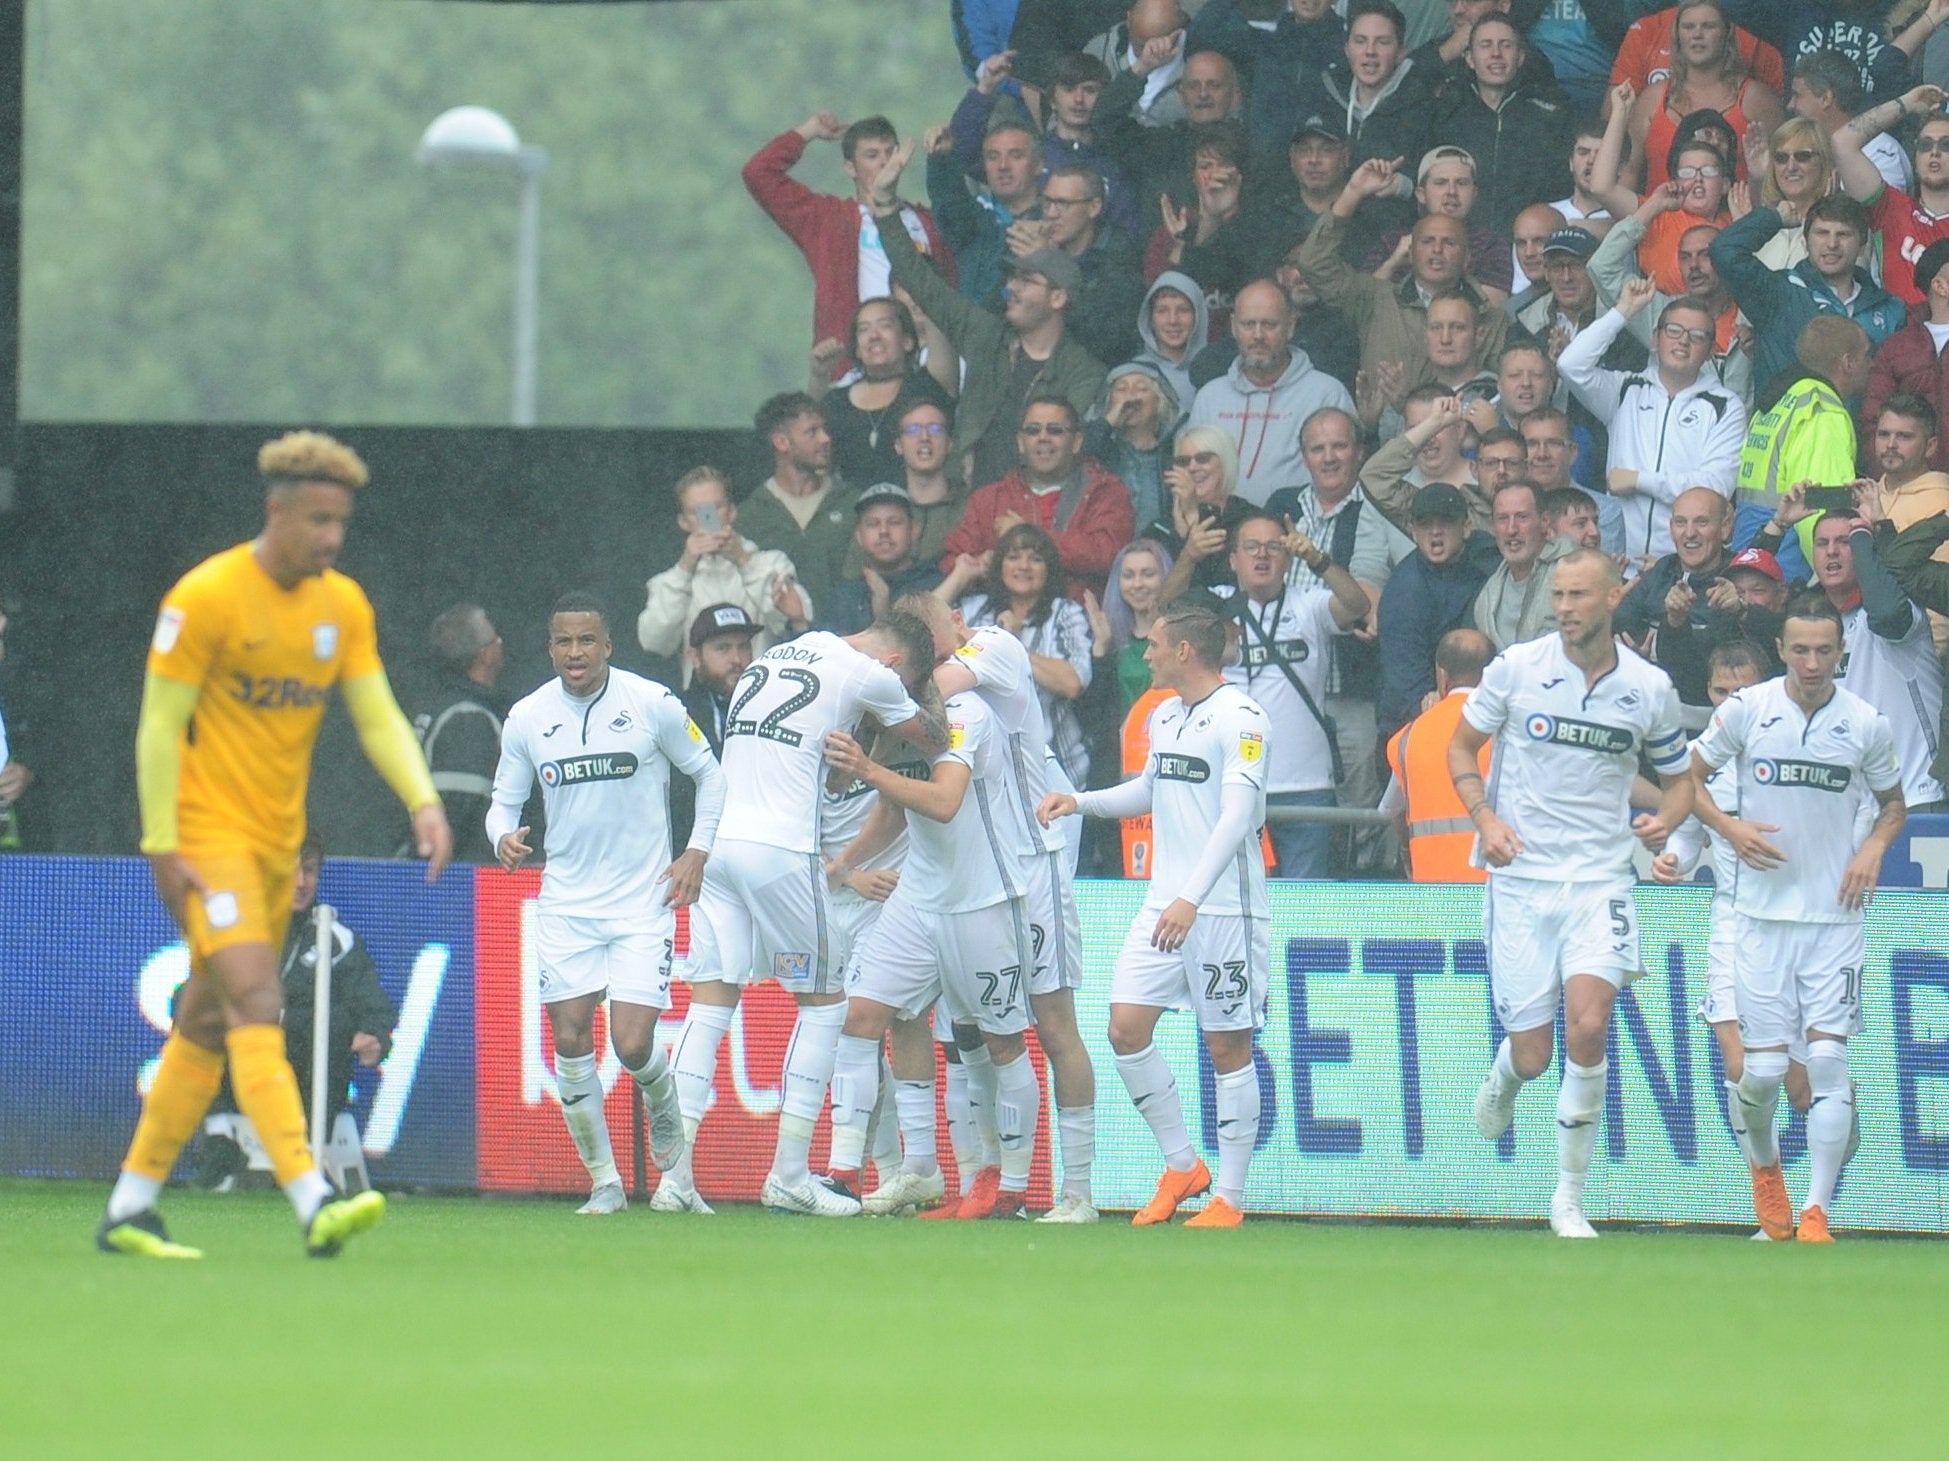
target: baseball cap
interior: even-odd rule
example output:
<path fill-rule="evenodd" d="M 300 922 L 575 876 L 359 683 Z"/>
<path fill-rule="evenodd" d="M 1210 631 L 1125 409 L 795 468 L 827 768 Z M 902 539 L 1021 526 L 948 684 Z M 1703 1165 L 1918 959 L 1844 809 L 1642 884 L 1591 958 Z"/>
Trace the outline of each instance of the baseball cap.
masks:
<path fill-rule="evenodd" d="M 1467 161 L 1472 173 L 1478 171 L 1476 160 L 1470 152 L 1458 146 L 1442 145 L 1430 149 L 1420 160 L 1416 173 L 1416 185 L 1424 183 L 1428 173 L 1436 163 L 1454 160 Z"/>
<path fill-rule="evenodd" d="M 856 516 L 871 507 L 888 503 L 896 503 L 904 508 L 912 515 L 913 505 L 910 495 L 902 486 L 888 482 L 880 482 L 862 489 L 854 504 Z"/>
<path fill-rule="evenodd" d="M 1074 295 L 1082 283 L 1080 267 L 1068 253 L 1056 248 L 1042 248 L 1008 261 L 1004 265 L 1006 272 L 1038 274 L 1053 286 Z"/>
<path fill-rule="evenodd" d="M 1598 247 L 1598 241 L 1594 235 L 1581 227 L 1567 226 L 1552 232 L 1542 251 L 1545 255 L 1552 253 L 1567 253 L 1586 262 L 1593 256 Z"/>
<path fill-rule="evenodd" d="M 1749 547 L 1734 555 L 1728 565 L 1728 570 L 1747 569 L 1760 573 L 1778 583 L 1786 583 L 1784 572 L 1773 554 L 1763 549 Z"/>
<path fill-rule="evenodd" d="M 1307 137 L 1318 136 L 1333 142 L 1343 142 L 1347 140 L 1347 133 L 1343 121 L 1332 114 L 1316 112 L 1301 118 L 1292 133 L 1291 142 L 1295 144 Z"/>
<path fill-rule="evenodd" d="M 706 640 L 720 633 L 739 632 L 754 635 L 762 632 L 762 625 L 740 606 L 726 602 L 713 605 L 702 610 L 693 622 L 688 637 L 691 648 L 699 648 Z"/>
<path fill-rule="evenodd" d="M 1410 502 L 1409 517 L 1411 522 L 1436 521 L 1466 521 L 1469 515 L 1467 502 L 1458 488 L 1447 483 L 1435 483 L 1421 487 Z"/>

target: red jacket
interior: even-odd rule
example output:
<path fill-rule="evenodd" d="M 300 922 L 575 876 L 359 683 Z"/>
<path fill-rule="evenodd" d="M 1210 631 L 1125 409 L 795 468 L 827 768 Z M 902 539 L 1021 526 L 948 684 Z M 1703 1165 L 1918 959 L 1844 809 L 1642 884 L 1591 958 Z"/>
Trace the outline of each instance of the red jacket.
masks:
<path fill-rule="evenodd" d="M 1874 433 L 1877 418 L 1884 403 L 1897 393 L 1914 392 L 1933 405 L 1942 421 L 1949 427 L 1949 377 L 1924 321 L 1914 319 L 1884 341 L 1873 354 L 1870 381 L 1865 394 L 1859 436 L 1865 461 L 1874 461 Z M 1936 449 L 1929 458 L 1929 465 L 1936 470 L 1949 470 L 1949 428 L 1938 433 Z M 1869 475 L 1877 475 L 1870 466 Z"/>
<path fill-rule="evenodd" d="M 852 198 L 816 193 L 789 174 L 804 154 L 807 141 L 794 130 L 787 130 L 768 143 L 743 167 L 742 178 L 750 194 L 802 253 L 814 277 L 814 343 L 830 338 L 849 345 L 851 315 L 858 304 L 860 209 Z M 909 203 L 920 218 L 929 242 L 928 252 L 951 284 L 958 281 L 953 257 L 928 210 Z"/>
<path fill-rule="evenodd" d="M 983 555 L 996 546 L 995 518 L 1012 513 L 1049 531 L 1057 544 L 1067 582 L 1066 595 L 1080 601 L 1086 588 L 1102 599 L 1110 568 L 1117 554 L 1134 536 L 1134 510 L 1127 486 L 1091 458 L 1082 459 L 1083 493 L 1064 530 L 1053 525 L 1062 492 L 1032 493 L 1020 468 L 1011 469 L 1004 477 L 972 492 L 961 520 L 947 537 L 940 570 L 948 574 L 959 554 Z"/>

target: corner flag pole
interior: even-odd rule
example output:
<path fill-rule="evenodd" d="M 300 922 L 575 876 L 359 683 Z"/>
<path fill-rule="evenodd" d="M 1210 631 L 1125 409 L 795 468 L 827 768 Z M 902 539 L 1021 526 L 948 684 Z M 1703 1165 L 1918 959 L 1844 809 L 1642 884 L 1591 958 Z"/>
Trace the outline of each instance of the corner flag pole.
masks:
<path fill-rule="evenodd" d="M 325 1149 L 328 1136 L 328 1089 L 330 1082 L 332 991 L 332 948 L 335 914 L 331 906 L 320 903 L 314 909 L 316 961 L 315 967 L 312 1041 L 310 1122 L 313 1153 L 321 1171 L 324 1167 Z"/>

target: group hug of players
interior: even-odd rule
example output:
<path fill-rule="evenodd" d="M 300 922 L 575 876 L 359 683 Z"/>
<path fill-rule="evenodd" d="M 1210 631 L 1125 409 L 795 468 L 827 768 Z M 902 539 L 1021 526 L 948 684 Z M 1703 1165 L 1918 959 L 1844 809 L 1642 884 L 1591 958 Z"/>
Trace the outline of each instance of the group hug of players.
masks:
<path fill-rule="evenodd" d="M 1158 1224 L 1209 1191 L 1190 1227 L 1240 1226 L 1261 1110 L 1251 1048 L 1269 987 L 1271 930 L 1260 842 L 1272 724 L 1224 670 L 1236 648 L 1211 601 L 1185 598 L 1161 609 L 1144 653 L 1154 686 L 1175 693 L 1153 713 L 1144 772 L 1115 787 L 1077 794 L 1055 768 L 1026 650 L 1003 628 L 968 629 L 941 599 L 912 595 L 859 635 L 813 632 L 765 651 L 741 676 L 725 716 L 721 764 L 670 690 L 610 664 L 609 626 L 594 599 L 569 594 L 548 622 L 553 677 L 510 711 L 486 830 L 508 868 L 532 853 L 520 811 L 540 783 L 549 852 L 533 923 L 542 1002 L 551 1020 L 561 1110 L 593 1184 L 584 1214 L 624 1209 L 597 1070 L 593 1015 L 606 998 L 610 1040 L 646 1104 L 658 1210 L 708 1213 L 690 1163 L 742 988 L 772 978 L 797 1000 L 766 1206 L 804 1215 L 1023 1216 L 1042 1099 L 1023 1036 L 1033 1022 L 1052 1071 L 1063 1186 L 1044 1223 L 1093 1223 L 1094 1074 L 1075 1022 L 1080 950 L 1066 820 L 1154 816 L 1155 872 L 1113 972 L 1109 1036 L 1119 1077 L 1154 1134 L 1166 1169 L 1135 1223 Z M 1557 563 L 1549 586 L 1558 632 L 1505 650 L 1469 693 L 1448 761 L 1489 872 L 1485 916 L 1494 1009 L 1506 1032 L 1473 1106 L 1485 1139 L 1508 1128 L 1521 1087 L 1549 1068 L 1559 1010 L 1565 1033 L 1552 1230 L 1592 1238 L 1583 1199 L 1606 1083 L 1606 1042 L 1616 991 L 1639 972 L 1632 839 L 1674 880 L 1706 832 L 1719 844 L 1707 1016 L 1729 1046 L 1727 1102 L 1766 1237 L 1829 1242 L 1829 1207 L 1856 1134 L 1846 1040 L 1859 1030 L 1865 900 L 1905 816 L 1888 721 L 1834 680 L 1844 651 L 1840 618 L 1817 594 L 1790 605 L 1778 649 L 1786 674 L 1764 683 L 1733 654 L 1714 668 L 1719 708 L 1688 748 L 1671 680 L 1612 635 L 1622 584 L 1612 558 L 1582 549 Z M 330 1255 L 384 1214 L 378 1193 L 342 1199 L 311 1166 L 288 1064 L 271 1058 L 276 972 L 309 762 L 326 688 L 341 685 L 373 761 L 411 810 L 434 874 L 451 848 L 438 800 L 385 683 L 363 594 L 331 568 L 365 470 L 345 447 L 311 436 L 266 447 L 266 533 L 206 562 L 171 590 L 155 632 L 139 749 L 145 840 L 162 895 L 189 935 L 194 972 L 97 1241 L 108 1252 L 197 1256 L 168 1237 L 154 1203 L 226 1064 L 317 1255 Z M 1199 1158 L 1154 1027 L 1168 1009 L 1193 1010 L 1216 1073 L 1217 1175 Z M 1775 1113 L 1795 1066 L 1807 1112 L 1810 1182 L 1797 1222 L 1781 1171 Z M 690 905 L 689 1012 L 672 1053 L 656 1037 L 677 962 L 674 909 Z M 937 1154 L 934 1041 L 947 1048 L 949 1128 L 963 1189 L 950 1200 Z M 696 813 L 687 848 L 671 855 L 667 794 L 673 769 L 695 781 Z M 809 1171 L 813 1126 L 831 1099 L 829 1170 Z M 1642 761 L 1657 774 L 1656 808 L 1631 816 Z"/>
<path fill-rule="evenodd" d="M 607 631 L 592 601 L 564 599 L 550 626 L 557 676 L 509 716 L 489 832 L 510 867 L 529 852 L 515 818 L 538 778 L 552 841 L 535 923 L 544 1002 L 555 1019 L 562 1107 L 594 1184 L 585 1213 L 626 1205 L 602 1115 L 589 1018 L 606 991 L 619 1055 L 646 1095 L 659 1210 L 707 1212 L 689 1162 L 740 988 L 775 978 L 800 1006 L 784 1065 L 780 1137 L 761 1200 L 776 1211 L 823 1216 L 920 1211 L 959 1219 L 1023 1215 L 1042 1096 L 1022 1038 L 1033 1023 L 1051 1064 L 1063 1185 L 1045 1223 L 1092 1223 L 1093 1075 L 1074 1022 L 1080 947 L 1063 823 L 1074 815 L 1155 817 L 1156 863 L 1146 902 L 1115 961 L 1109 1034 L 1119 1076 L 1156 1137 L 1165 1170 L 1136 1223 L 1159 1223 L 1210 1191 L 1192 1227 L 1240 1225 L 1261 1110 L 1251 1042 L 1263 1019 L 1272 945 L 1260 831 L 1271 724 L 1226 672 L 1229 622 L 1207 602 L 1179 601 L 1160 612 L 1145 653 L 1155 685 L 1176 694 L 1153 714 L 1145 771 L 1116 787 L 1077 795 L 1055 771 L 1025 649 L 1002 628 L 967 629 L 938 598 L 916 594 L 860 635 L 809 634 L 760 654 L 736 686 L 719 765 L 668 690 L 607 665 Z M 1594 1238 L 1583 1200 L 1606 1084 L 1606 1045 L 1616 991 L 1640 972 L 1631 842 L 1643 842 L 1667 882 L 1690 870 L 1709 835 L 1719 848 L 1707 1017 L 1727 1046 L 1727 1114 L 1752 1171 L 1755 1210 L 1767 1238 L 1826 1242 L 1836 1181 L 1858 1135 L 1846 1040 L 1858 1030 L 1865 900 L 1904 815 L 1889 723 L 1834 680 L 1844 649 L 1840 618 L 1817 594 L 1792 605 L 1778 648 L 1786 675 L 1760 684 L 1756 656 L 1722 655 L 1710 728 L 1688 747 L 1671 680 L 1612 634 L 1622 584 L 1611 558 L 1584 550 L 1557 564 L 1550 588 L 1558 632 L 1504 652 L 1470 693 L 1448 760 L 1490 873 L 1485 914 L 1494 1007 L 1506 1034 L 1474 1102 L 1480 1134 L 1493 1141 L 1509 1126 L 1520 1088 L 1550 1067 L 1559 1011 L 1566 1041 L 1557 1107 L 1560 1176 L 1548 1216 L 1557 1235 Z M 1199 1159 L 1154 1028 L 1167 1009 L 1194 1011 L 1216 1074 L 1217 1173 Z M 689 1013 L 670 1059 L 652 1037 L 672 976 L 673 906 L 693 896 Z M 1797 1222 L 1781 1170 L 1776 1118 L 1783 1083 L 1808 1107 L 1809 1185 Z M 964 1190 L 949 1199 L 938 1157 L 932 1024 L 947 1053 L 949 1126 Z M 698 814 L 688 849 L 668 860 L 667 767 L 696 778 Z M 807 1168 L 813 1125 L 830 1096 L 833 1134 L 827 1172 Z M 1631 813 L 1645 762 L 1658 777 L 1654 809 Z"/>

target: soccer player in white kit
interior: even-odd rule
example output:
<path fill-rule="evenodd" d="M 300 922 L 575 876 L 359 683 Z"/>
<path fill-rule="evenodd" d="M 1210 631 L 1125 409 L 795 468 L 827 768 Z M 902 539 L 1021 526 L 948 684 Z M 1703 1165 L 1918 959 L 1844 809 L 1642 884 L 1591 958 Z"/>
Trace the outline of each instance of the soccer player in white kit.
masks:
<path fill-rule="evenodd" d="M 1667 674 L 1613 639 L 1613 615 L 1624 591 L 1616 562 L 1598 550 L 1579 549 L 1557 562 L 1549 589 L 1559 632 L 1512 646 L 1492 661 L 1466 702 L 1448 752 L 1450 775 L 1477 830 L 1477 854 L 1489 867 L 1485 917 L 1494 1008 L 1507 1033 L 1475 1099 L 1475 1121 L 1483 1137 L 1496 1140 L 1511 1122 L 1519 1089 L 1549 1068 L 1558 1006 L 1565 1015 L 1566 1060 L 1557 1104 L 1559 1175 L 1550 1210 L 1551 1229 L 1562 1238 L 1594 1238 L 1582 1203 L 1605 1091 L 1608 1032 L 1617 990 L 1640 970 L 1630 845 L 1633 834 L 1655 853 L 1690 812 L 1694 793 L 1675 689 Z M 1631 818 L 1630 799 L 1641 749 L 1660 778 L 1658 811 Z M 1497 743 L 1490 784 L 1485 791 L 1477 753 L 1493 737 Z"/>
<path fill-rule="evenodd" d="M 1012 792 L 1008 736 L 977 693 L 962 692 L 946 702 L 948 748 L 934 759 L 929 781 L 905 779 L 869 759 L 855 739 L 839 731 L 828 737 L 826 759 L 841 772 L 864 779 L 880 793 L 881 805 L 831 873 L 843 877 L 856 859 L 868 858 L 894 833 L 902 810 L 911 841 L 900 883 L 849 966 L 847 1014 L 832 1081 L 833 1130 L 830 1187 L 849 1194 L 856 1187 L 877 1081 L 880 1045 L 896 1016 L 915 1017 L 942 996 L 957 1020 L 976 1024 L 995 1068 L 1001 1173 L 991 1217 L 1022 1215 L 1028 1185 L 1041 1090 L 1024 1044 L 1033 961 L 1026 896 L 1033 849 L 1005 809 Z M 918 1134 L 933 1127 L 932 1090 L 912 1091 L 904 1082 L 897 1097 L 904 1134 Z M 926 1156 L 925 1145 L 909 1140 L 914 1178 L 939 1180 L 938 1165 Z"/>
<path fill-rule="evenodd" d="M 930 674 L 953 644 L 936 645 L 926 623 L 892 612 L 861 633 L 846 638 L 815 631 L 765 651 L 741 676 L 726 719 L 722 764 L 727 784 L 724 813 L 692 922 L 693 995 L 674 1061 L 686 1135 L 694 1138 L 714 1085 L 719 1042 L 728 1031 L 744 984 L 776 978 L 800 1008 L 784 1064 L 778 1140 L 761 1199 L 777 1212 L 839 1216 L 849 1201 L 813 1180 L 807 1162 L 814 1126 L 824 1102 L 845 1013 L 843 935 L 835 921 L 821 850 L 825 738 L 834 731 L 851 731 L 865 717 L 933 754 L 945 746 L 945 729 Z M 702 1211 L 689 1167 L 681 1163 L 663 1176 L 678 1203 Z"/>
<path fill-rule="evenodd" d="M 1216 1072 L 1219 1172 L 1210 1204 L 1186 1226 L 1239 1227 L 1249 1163 L 1259 1130 L 1261 1100 L 1251 1045 L 1264 1016 L 1270 957 L 1269 908 L 1258 834 L 1264 820 L 1266 770 L 1273 731 L 1262 709 L 1222 675 L 1227 633 L 1218 615 L 1202 604 L 1179 601 L 1158 615 L 1144 655 L 1154 686 L 1177 693 L 1153 712 L 1149 724 L 1151 753 L 1142 774 L 1116 787 L 1074 795 L 1052 791 L 1037 809 L 1044 824 L 1073 812 L 1118 819 L 1153 812 L 1156 856 L 1146 901 L 1118 956 L 1111 993 L 1109 1038 L 1124 1085 L 1157 1139 L 1167 1167 L 1151 1200 L 1132 1217 L 1136 1225 L 1167 1222 L 1183 1202 L 1215 1186 L 1210 1172 L 1192 1145 L 1172 1070 L 1153 1042 L 1157 1022 L 1166 1008 L 1193 1009 Z"/>
<path fill-rule="evenodd" d="M 998 721 L 1006 741 L 1008 794 L 1001 810 L 1019 829 L 1018 836 L 1030 853 L 1029 915 L 1035 967 L 1029 987 L 1038 1040 L 1051 1069 L 1063 1182 L 1055 1206 L 1037 1221 L 1055 1224 L 1087 1224 L 1097 1221 L 1091 1182 L 1095 1127 L 1095 1074 L 1075 1016 L 1075 992 L 1082 980 L 1080 920 L 1075 898 L 1068 835 L 1060 825 L 1042 826 L 1035 813 L 1059 771 L 1049 753 L 1049 739 L 1028 650 L 1013 634 L 996 625 L 970 630 L 936 598 L 930 619 L 939 637 L 943 621 L 960 642 L 955 652 L 935 673 L 944 697 L 973 689 Z M 993 1194 L 975 1191 L 959 1216 L 987 1216 Z M 1069 791 L 1066 780 L 1054 789 Z"/>
<path fill-rule="evenodd" d="M 1879 876 L 1884 855 L 1906 821 L 1902 779 L 1889 720 L 1865 700 L 1834 683 L 1844 651 L 1841 613 L 1816 591 L 1790 604 L 1779 641 L 1786 675 L 1735 695 L 1719 708 L 1693 749 L 1693 775 L 1702 782 L 1721 766 L 1736 766 L 1739 802 L 1736 816 L 1702 803 L 1700 816 L 1736 853 L 1734 982 L 1745 1059 L 1738 1094 L 1746 1115 L 1756 1215 L 1770 1238 L 1795 1236 L 1792 1208 L 1781 1172 L 1775 1120 L 1791 1042 L 1804 1035 L 1812 1105 L 1806 1122 L 1811 1175 L 1797 1233 L 1801 1242 L 1830 1243 L 1829 1209 L 1849 1145 L 1853 1102 L 1845 1042 L 1861 1028 L 1859 997 L 1865 956 L 1863 907 Z M 1856 828 L 1864 785 L 1880 807 L 1865 837 Z"/>
<path fill-rule="evenodd" d="M 649 1105 L 651 1158 L 661 1170 L 676 1163 L 686 1145 L 675 1083 L 656 1031 L 668 1001 L 677 908 L 696 900 L 724 800 L 724 779 L 701 731 L 666 687 L 610 665 L 612 646 L 605 615 L 592 596 L 570 593 L 557 602 L 549 622 L 549 653 L 557 676 L 518 702 L 506 718 L 486 830 L 502 865 L 512 871 L 530 855 L 529 827 L 515 825 L 536 779 L 543 788 L 548 856 L 533 923 L 542 1002 L 550 1017 L 562 1113 L 593 1185 L 582 1214 L 614 1213 L 627 1205 L 611 1146 L 592 1035 L 594 1012 L 607 994 L 611 1044 Z M 687 849 L 671 860 L 667 786 L 673 766 L 697 783 L 697 813 Z"/>
<path fill-rule="evenodd" d="M 1708 798 L 1719 810 L 1736 814 L 1739 802 L 1735 767 L 1727 764 L 1705 779 L 1695 800 L 1694 815 L 1674 831 L 1664 850 L 1653 859 L 1653 880 L 1669 886 L 1690 876 L 1709 849 L 1714 873 L 1706 989 L 1697 1013 L 1713 1032 L 1724 1071 L 1724 1098 L 1728 1120 L 1740 1152 L 1751 1162 L 1745 1117 L 1736 1093 L 1744 1067 L 1744 1049 L 1739 1031 L 1733 977 L 1735 934 L 1732 895 L 1739 860 L 1724 839 L 1710 835 L 1697 809 Z M 1756 646 L 1736 639 L 1715 647 L 1708 660 L 1707 697 L 1715 711 L 1736 691 L 1760 684 L 1766 667 Z M 1786 1087 L 1790 1103 L 1804 1112 L 1809 1104 L 1802 1048 L 1788 1068 Z"/>

